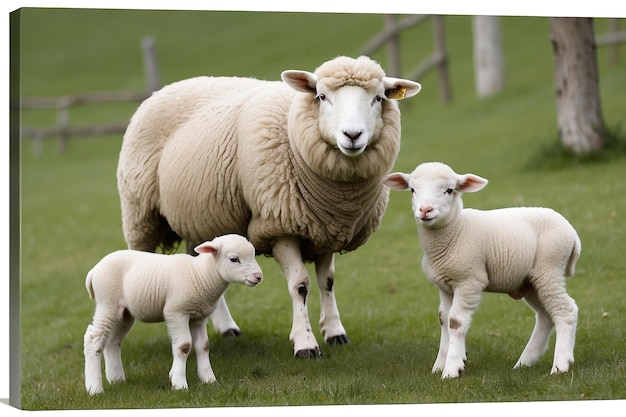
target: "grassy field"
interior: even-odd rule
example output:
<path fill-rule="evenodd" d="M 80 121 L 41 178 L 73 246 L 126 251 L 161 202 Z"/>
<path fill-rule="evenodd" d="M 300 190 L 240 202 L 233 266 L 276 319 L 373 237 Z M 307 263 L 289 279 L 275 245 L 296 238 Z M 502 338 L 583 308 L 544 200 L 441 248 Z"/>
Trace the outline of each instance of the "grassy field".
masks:
<path fill-rule="evenodd" d="M 125 341 L 123 357 L 128 382 L 105 388 L 105 394 L 90 399 L 84 391 L 82 340 L 94 308 L 84 289 L 84 275 L 105 253 L 124 247 L 115 177 L 121 137 L 74 138 L 65 154 L 58 154 L 56 140 L 45 141 L 41 156 L 34 153 L 28 140 L 21 144 L 21 290 L 22 408 L 34 410 L 65 409 L 205 407 L 287 405 L 379 404 L 626 399 L 626 292 L 624 246 L 626 239 L 626 159 L 619 149 L 590 162 L 550 156 L 557 140 L 548 21 L 544 18 L 510 17 L 501 19 L 506 65 L 506 92 L 496 97 L 479 101 L 474 92 L 470 17 L 453 15 L 445 19 L 454 100 L 446 105 L 439 101 L 436 76 L 430 73 L 421 80 L 423 92 L 403 104 L 403 143 L 396 170 L 410 171 L 420 162 L 440 159 L 461 172 L 472 172 L 491 180 L 486 190 L 465 197 L 465 206 L 485 209 L 514 205 L 550 206 L 563 213 L 578 230 L 584 245 L 576 276 L 568 282 L 568 290 L 580 308 L 575 363 L 568 374 L 549 376 L 554 339 L 546 356 L 532 369 L 511 370 L 531 332 L 534 319 L 530 309 L 504 295 L 486 294 L 468 337 L 468 367 L 460 379 L 446 382 L 429 372 L 438 350 L 437 293 L 420 271 L 421 252 L 407 194 L 393 193 L 382 226 L 362 249 L 338 257 L 336 291 L 342 319 L 352 343 L 346 346 L 322 346 L 323 359 L 307 361 L 293 359 L 288 335 L 291 324 L 290 302 L 282 275 L 272 259 L 259 259 L 267 279 L 256 289 L 232 287 L 227 294 L 231 311 L 244 333 L 238 339 L 221 339 L 210 326 L 211 358 L 218 382 L 212 385 L 198 385 L 193 356 L 188 361 L 189 391 L 172 392 L 167 377 L 172 358 L 165 325 L 137 324 Z M 143 90 L 144 84 L 139 42 L 145 35 L 155 36 L 162 83 L 202 74 L 253 76 L 276 80 L 283 69 L 313 69 L 323 61 L 339 54 L 357 55 L 368 39 L 383 27 L 382 16 L 275 13 L 175 12 L 24 9 L 22 16 L 21 88 L 23 96 L 55 96 L 88 91 Z M 598 50 L 604 116 L 609 127 L 624 139 L 626 135 L 626 76 L 623 60 L 611 66 L 606 49 Z M 431 28 L 428 23 L 402 35 L 403 67 L 412 68 L 432 50 Z M 128 120 L 136 105 L 111 108 L 84 107 L 71 114 L 76 124 Z M 23 114 L 24 125 L 51 125 L 55 115 L 39 111 Z M 308 306 L 313 323 L 320 313 L 315 286 Z M 596 31 L 606 31 L 607 21 L 598 18 Z M 373 56 L 385 65 L 384 51 Z"/>

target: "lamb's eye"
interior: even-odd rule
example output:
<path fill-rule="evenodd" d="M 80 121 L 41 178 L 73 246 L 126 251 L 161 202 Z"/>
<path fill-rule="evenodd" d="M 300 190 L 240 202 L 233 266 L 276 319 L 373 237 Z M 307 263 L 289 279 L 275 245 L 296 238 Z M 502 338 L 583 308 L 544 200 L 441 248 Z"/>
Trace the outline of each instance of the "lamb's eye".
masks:
<path fill-rule="evenodd" d="M 229 256 L 230 261 L 233 263 L 240 263 L 240 261 L 239 257 L 235 255 L 230 255 L 232 256 Z"/>
<path fill-rule="evenodd" d="M 453 188 L 447 188 L 444 194 L 446 194 L 450 195 L 454 192 Z"/>
<path fill-rule="evenodd" d="M 318 100 L 321 101 L 325 101 L 327 97 L 326 96 L 325 94 L 321 93 L 316 96 L 317 101 Z"/>
<path fill-rule="evenodd" d="M 414 188 L 410 188 L 410 191 L 413 195 L 415 192 Z"/>
<path fill-rule="evenodd" d="M 379 95 L 377 95 L 373 101 L 372 104 L 379 103 L 383 101 L 383 97 Z"/>

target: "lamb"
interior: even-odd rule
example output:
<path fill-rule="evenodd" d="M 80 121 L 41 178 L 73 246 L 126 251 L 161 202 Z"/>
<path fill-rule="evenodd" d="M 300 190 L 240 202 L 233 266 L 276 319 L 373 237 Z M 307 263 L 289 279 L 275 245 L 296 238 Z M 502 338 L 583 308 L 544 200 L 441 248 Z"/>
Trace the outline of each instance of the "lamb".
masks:
<path fill-rule="evenodd" d="M 204 383 L 214 383 L 216 379 L 209 360 L 209 343 L 206 327 L 207 318 L 214 310 L 218 300 L 230 283 L 241 283 L 252 288 L 262 281 L 262 272 L 255 258 L 255 250 L 252 244 L 241 236 L 231 233 L 200 244 L 195 249 L 199 256 L 195 257 L 185 254 L 165 255 L 132 250 L 120 250 L 107 255 L 88 272 L 86 279 L 86 287 L 91 299 L 95 299 L 96 304 L 93 322 L 88 326 L 84 337 L 85 387 L 90 396 L 103 392 L 100 358 L 104 352 L 106 377 L 110 384 L 126 380 L 121 360 L 121 344 L 136 320 L 147 322 L 165 322 L 172 342 L 173 363 L 169 375 L 173 389 L 187 389 L 186 360 L 193 345 L 197 358 L 197 370 L 200 381 Z"/>
<path fill-rule="evenodd" d="M 459 175 L 442 162 L 421 163 L 411 174 L 391 173 L 383 182 L 393 190 L 411 190 L 413 212 L 418 224 L 418 233 L 423 249 L 422 269 L 429 280 L 438 288 L 440 297 L 439 314 L 441 337 L 437 358 L 432 369 L 433 373 L 442 371 L 442 378 L 455 378 L 464 371 L 466 358 L 465 338 L 483 291 L 509 294 L 516 299 L 523 298 L 536 314 L 536 322 L 530 338 L 514 368 L 534 365 L 547 350 L 549 336 L 556 326 L 556 345 L 551 374 L 567 372 L 574 361 L 574 348 L 578 311 L 575 301 L 566 293 L 565 278 L 574 275 L 576 262 L 581 252 L 581 242 L 575 230 L 563 216 L 549 208 L 531 207 L 506 208 L 487 211 L 464 209 L 461 197 L 464 192 L 476 192 L 487 186 L 488 180 L 473 174 Z"/>
<path fill-rule="evenodd" d="M 320 357 L 321 351 L 311 328 L 307 304 L 311 281 L 304 263 L 314 262 L 321 296 L 320 329 L 327 344 L 343 344 L 349 341 L 339 315 L 334 292 L 334 253 L 352 251 L 364 244 L 379 225 L 388 202 L 389 190 L 381 182 L 391 170 L 399 151 L 401 125 L 397 100 L 416 95 L 421 88 L 420 84 L 409 80 L 387 77 L 379 64 L 367 57 L 352 58 L 341 56 L 324 63 L 313 72 L 288 70 L 281 73 L 282 82 L 238 77 L 197 77 L 176 82 L 165 87 L 143 102 L 131 119 L 123 140 L 117 172 L 124 236 L 129 248 L 150 251 L 185 240 L 188 246 L 224 233 L 236 233 L 247 236 L 260 254 L 273 256 L 285 275 L 294 310 L 290 338 L 295 356 L 303 358 Z M 211 319 L 216 330 L 223 335 L 237 335 L 240 331 L 222 297 Z"/>

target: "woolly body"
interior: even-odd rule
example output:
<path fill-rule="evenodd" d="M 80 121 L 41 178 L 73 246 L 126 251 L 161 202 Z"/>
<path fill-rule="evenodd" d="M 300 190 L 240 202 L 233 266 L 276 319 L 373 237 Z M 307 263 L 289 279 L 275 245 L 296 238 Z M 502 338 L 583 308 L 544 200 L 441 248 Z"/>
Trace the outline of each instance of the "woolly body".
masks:
<path fill-rule="evenodd" d="M 112 383 L 125 380 L 121 359 L 121 343 L 136 320 L 150 323 L 166 321 L 171 338 L 174 358 L 170 378 L 175 389 L 186 388 L 185 362 L 193 342 L 198 358 L 198 374 L 202 382 L 214 382 L 215 378 L 208 357 L 208 338 L 206 332 L 206 320 L 215 309 L 218 301 L 230 283 L 241 283 L 251 287 L 256 285 L 262 280 L 262 273 L 255 259 L 255 248 L 243 237 L 234 235 L 220 237 L 195 247 L 200 256 L 195 257 L 185 254 L 164 255 L 132 250 L 120 250 L 107 255 L 87 273 L 85 285 L 90 298 L 95 300 L 96 307 L 92 324 L 88 326 L 84 339 L 85 369 L 85 385 L 90 396 L 103 391 L 100 367 L 100 356 L 104 351 L 107 379 Z"/>
<path fill-rule="evenodd" d="M 440 349 L 432 372 L 442 371 L 442 378 L 455 378 L 465 369 L 465 336 L 471 323 L 471 317 L 478 307 L 483 291 L 507 293 L 517 300 L 523 298 L 536 313 L 536 324 L 530 339 L 515 367 L 534 365 L 545 352 L 550 334 L 556 326 L 557 338 L 552 373 L 566 372 L 574 361 L 573 352 L 578 309 L 574 301 L 565 291 L 565 277 L 574 274 L 576 262 L 581 252 L 581 242 L 575 230 L 563 216 L 549 208 L 531 207 L 508 208 L 485 211 L 463 208 L 461 197 L 463 192 L 475 192 L 486 186 L 488 180 L 472 174 L 458 175 L 448 166 L 441 163 L 423 163 L 410 174 L 394 173 L 385 178 L 385 184 L 396 190 L 411 190 L 413 211 L 418 223 L 418 232 L 424 253 L 422 268 L 426 276 L 439 289 L 441 336 Z"/>
<path fill-rule="evenodd" d="M 395 161 L 400 147 L 400 113 L 395 98 L 411 97 L 422 88 L 414 82 L 386 77 L 379 65 L 365 56 L 358 58 L 338 57 L 321 65 L 315 72 L 284 71 L 282 82 L 233 77 L 198 77 L 174 83 L 155 93 L 141 105 L 132 119 L 124 138 L 118 168 L 118 178 L 125 238 L 130 248 L 152 251 L 158 246 L 179 237 L 192 244 L 226 232 L 247 235 L 259 254 L 276 255 L 276 246 L 287 247 L 280 267 L 293 273 L 287 277 L 294 305 L 305 303 L 310 281 L 301 264 L 302 260 L 325 264 L 323 286 L 329 294 L 323 300 L 334 322 L 321 325 L 323 334 L 347 341 L 336 311 L 332 286 L 334 253 L 353 250 L 364 244 L 379 225 L 388 202 L 388 190 L 381 183 Z M 306 312 L 292 330 L 291 338 L 297 351 L 318 353 L 319 349 L 309 328 Z M 333 111 L 333 106 L 339 107 L 346 100 L 356 100 L 358 106 L 344 105 L 343 112 L 357 112 L 365 127 L 349 121 L 345 123 Z M 224 333 L 232 326 L 237 334 L 238 328 L 227 312 L 221 311 L 219 320 L 213 319 L 215 327 Z M 336 133 L 336 123 L 344 123 Z"/>

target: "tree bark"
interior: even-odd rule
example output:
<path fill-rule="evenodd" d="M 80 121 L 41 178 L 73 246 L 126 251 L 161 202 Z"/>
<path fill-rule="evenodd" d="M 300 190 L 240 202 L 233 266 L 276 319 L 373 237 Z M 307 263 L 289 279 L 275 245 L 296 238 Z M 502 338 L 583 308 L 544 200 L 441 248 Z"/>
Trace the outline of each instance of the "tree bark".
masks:
<path fill-rule="evenodd" d="M 563 146 L 577 155 L 583 155 L 603 150 L 604 141 L 602 134 L 605 129 L 602 113 L 601 104 L 595 40 L 592 18 L 550 18 L 551 37 L 555 66 L 555 86 L 557 117 L 559 135 Z"/>
<path fill-rule="evenodd" d="M 474 55 L 475 78 L 477 93 L 478 97 L 486 97 L 494 95 L 502 91 L 504 87 L 504 61 L 501 42 L 501 34 L 499 16 L 473 16 L 473 33 Z"/>

